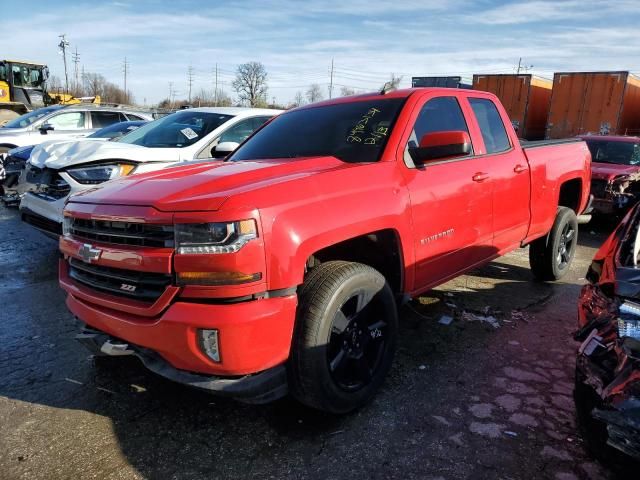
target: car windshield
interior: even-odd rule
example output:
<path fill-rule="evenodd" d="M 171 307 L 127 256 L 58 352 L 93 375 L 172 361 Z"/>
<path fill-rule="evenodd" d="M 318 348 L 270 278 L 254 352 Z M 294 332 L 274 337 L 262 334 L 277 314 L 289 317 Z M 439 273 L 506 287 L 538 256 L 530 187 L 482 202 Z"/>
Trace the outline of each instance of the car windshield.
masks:
<path fill-rule="evenodd" d="M 89 138 L 116 139 L 135 130 L 148 122 L 140 121 L 128 121 L 113 124 L 107 127 L 101 129 L 88 136 Z"/>
<path fill-rule="evenodd" d="M 593 140 L 587 140 L 585 140 L 591 153 L 593 162 L 602 163 L 607 163 L 625 165 L 640 165 L 640 143 L 636 143 L 627 141 Z"/>
<path fill-rule="evenodd" d="M 379 159 L 398 114 L 404 103 L 404 98 L 382 98 L 374 100 L 365 100 L 306 108 L 285 113 L 276 118 L 259 131 L 229 157 L 227 161 L 236 161 L 258 159 L 332 156 L 347 162 L 373 162 Z"/>
<path fill-rule="evenodd" d="M 37 120 L 50 113 L 62 107 L 58 106 L 52 106 L 38 109 L 20 116 L 6 123 L 2 128 L 23 128 L 28 126 L 32 124 Z"/>
<path fill-rule="evenodd" d="M 167 116 L 145 125 L 120 138 L 118 142 L 138 145 L 146 147 L 165 148 L 183 148 L 195 143 L 232 118 L 234 116 L 210 112 L 184 110 Z"/>

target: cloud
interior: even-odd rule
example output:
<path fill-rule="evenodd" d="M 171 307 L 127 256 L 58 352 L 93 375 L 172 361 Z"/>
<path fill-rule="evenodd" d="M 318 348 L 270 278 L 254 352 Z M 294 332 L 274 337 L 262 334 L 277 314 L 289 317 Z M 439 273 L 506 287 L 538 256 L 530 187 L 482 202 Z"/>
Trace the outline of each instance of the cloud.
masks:
<path fill-rule="evenodd" d="M 78 48 L 82 65 L 116 83 L 122 83 L 122 63 L 125 56 L 130 63 L 128 82 L 138 100 L 158 101 L 167 96 L 169 82 L 183 95 L 187 91 L 187 67 L 192 64 L 196 72 L 194 90 L 213 87 L 214 67 L 218 64 L 218 83 L 229 92 L 237 64 L 255 60 L 264 63 L 269 74 L 270 95 L 286 102 L 311 83 L 328 84 L 330 62 L 334 58 L 334 83 L 369 90 L 380 87 L 392 72 L 404 76 L 403 85 L 409 85 L 411 75 L 457 75 L 470 76 L 474 73 L 510 73 L 520 56 L 538 72 L 549 74 L 554 70 L 583 69 L 640 69 L 635 59 L 640 48 L 640 37 L 636 33 L 640 2 L 636 0 L 605 1 L 597 0 L 534 1 L 530 2 L 489 0 L 456 2 L 405 0 L 385 2 L 331 0 L 302 2 L 289 0 L 206 2 L 120 1 L 107 4 L 86 4 L 79 8 L 68 0 L 59 0 L 55 5 L 39 7 L 37 15 L 25 5 L 16 4 L 13 21 L 8 24 L 5 36 L 12 39 L 12 56 L 49 63 L 52 73 L 63 76 L 62 59 L 57 52 L 58 34 L 65 32 L 73 49 Z"/>

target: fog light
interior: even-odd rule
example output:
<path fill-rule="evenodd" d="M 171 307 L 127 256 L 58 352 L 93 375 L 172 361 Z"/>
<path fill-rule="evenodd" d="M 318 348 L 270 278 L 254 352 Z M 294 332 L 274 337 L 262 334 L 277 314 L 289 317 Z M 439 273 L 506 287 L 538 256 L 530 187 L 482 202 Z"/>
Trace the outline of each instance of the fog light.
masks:
<path fill-rule="evenodd" d="M 201 350 L 211 359 L 216 362 L 220 362 L 220 356 L 218 340 L 218 330 L 212 329 L 199 329 L 198 332 L 198 339 Z"/>

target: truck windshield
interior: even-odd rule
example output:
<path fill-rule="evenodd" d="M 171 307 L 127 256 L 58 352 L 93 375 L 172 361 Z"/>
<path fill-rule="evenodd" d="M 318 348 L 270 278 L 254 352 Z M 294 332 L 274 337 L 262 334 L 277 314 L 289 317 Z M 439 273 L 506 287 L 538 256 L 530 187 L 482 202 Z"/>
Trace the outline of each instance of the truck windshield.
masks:
<path fill-rule="evenodd" d="M 20 116 L 6 123 L 2 128 L 22 128 L 26 127 L 30 125 L 39 119 L 52 112 L 61 108 L 60 106 L 52 106 L 38 109 Z"/>
<path fill-rule="evenodd" d="M 120 138 L 117 142 L 156 148 L 183 148 L 195 143 L 232 118 L 234 116 L 208 112 L 184 110 L 167 116 L 147 124 Z"/>
<path fill-rule="evenodd" d="M 607 163 L 625 165 L 636 165 L 640 164 L 640 143 L 603 140 L 586 140 L 587 145 L 591 153 L 593 162 L 602 163 Z"/>
<path fill-rule="evenodd" d="M 365 100 L 306 108 L 281 114 L 259 131 L 229 157 L 227 161 L 236 161 L 258 159 L 311 157 L 322 156 L 332 156 L 347 162 L 373 162 L 379 159 L 405 98 L 382 98 L 378 100 Z"/>

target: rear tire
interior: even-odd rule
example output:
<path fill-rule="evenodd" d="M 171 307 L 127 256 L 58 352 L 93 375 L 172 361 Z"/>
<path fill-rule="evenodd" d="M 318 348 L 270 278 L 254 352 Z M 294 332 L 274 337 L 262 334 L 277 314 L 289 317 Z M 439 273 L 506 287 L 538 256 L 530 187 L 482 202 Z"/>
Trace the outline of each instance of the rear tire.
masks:
<path fill-rule="evenodd" d="M 576 251 L 578 235 L 578 223 L 576 215 L 572 209 L 565 207 L 559 207 L 553 226 L 547 235 L 531 242 L 529 250 L 529 258 L 531 270 L 536 278 L 543 281 L 555 281 L 563 277 L 569 270 Z"/>
<path fill-rule="evenodd" d="M 382 274 L 367 265 L 341 261 L 329 261 L 313 269 L 306 279 L 299 293 L 299 302 L 289 370 L 290 385 L 293 396 L 301 402 L 316 409 L 341 414 L 357 409 L 369 401 L 381 385 L 390 368 L 395 350 L 398 318 L 396 303 L 390 287 Z"/>

